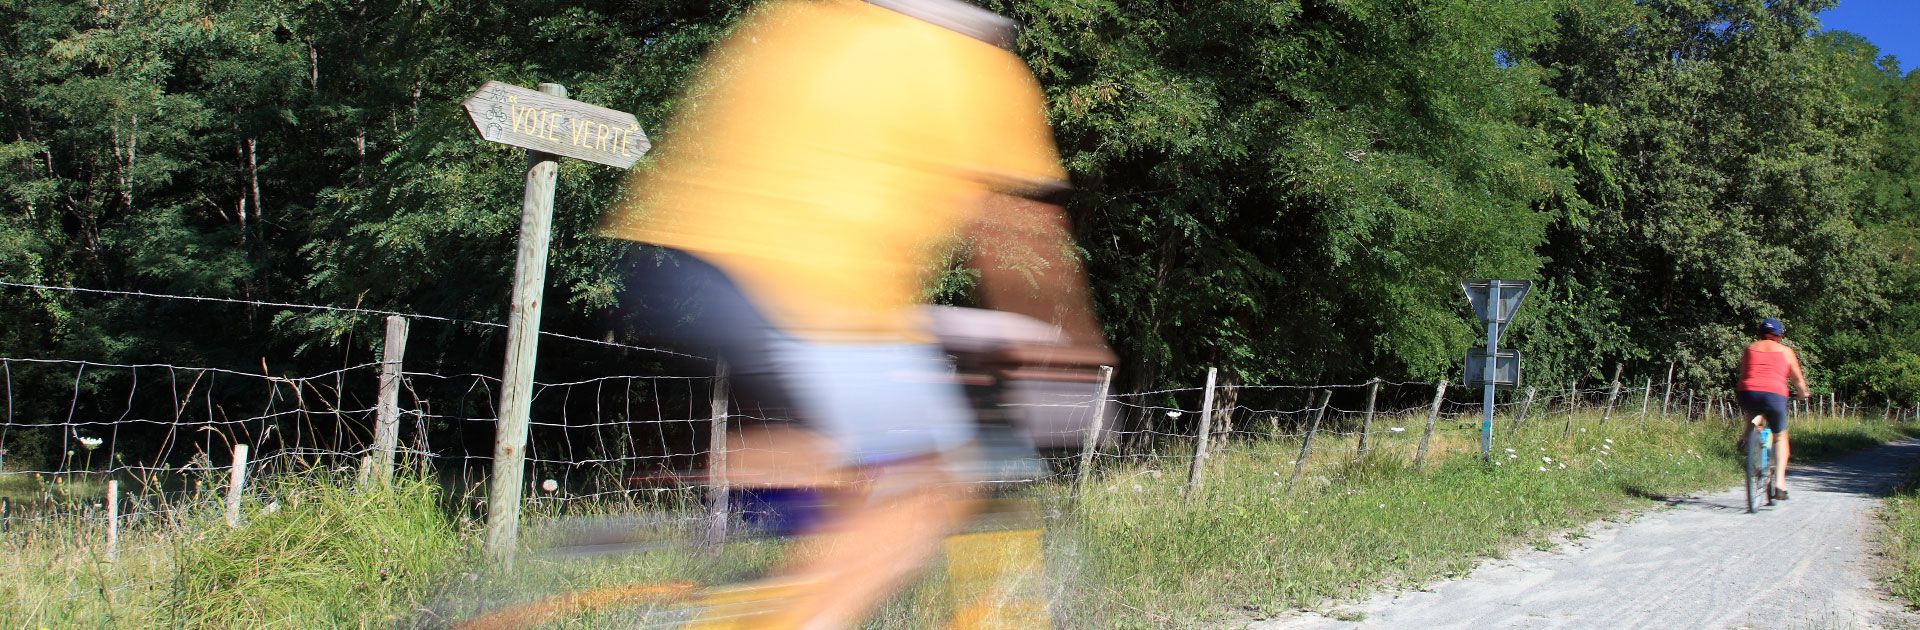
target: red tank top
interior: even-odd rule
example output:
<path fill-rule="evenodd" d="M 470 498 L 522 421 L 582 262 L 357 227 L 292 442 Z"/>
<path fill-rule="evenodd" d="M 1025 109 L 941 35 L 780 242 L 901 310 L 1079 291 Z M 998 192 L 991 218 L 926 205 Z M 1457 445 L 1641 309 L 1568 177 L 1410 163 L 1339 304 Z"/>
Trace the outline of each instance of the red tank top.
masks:
<path fill-rule="evenodd" d="M 1787 396 L 1791 393 L 1788 387 L 1789 369 L 1789 353 L 1784 351 L 1774 352 L 1756 350 L 1750 347 L 1745 350 L 1744 361 L 1744 372 L 1741 377 L 1739 389 L 1743 391 L 1765 392 Z"/>

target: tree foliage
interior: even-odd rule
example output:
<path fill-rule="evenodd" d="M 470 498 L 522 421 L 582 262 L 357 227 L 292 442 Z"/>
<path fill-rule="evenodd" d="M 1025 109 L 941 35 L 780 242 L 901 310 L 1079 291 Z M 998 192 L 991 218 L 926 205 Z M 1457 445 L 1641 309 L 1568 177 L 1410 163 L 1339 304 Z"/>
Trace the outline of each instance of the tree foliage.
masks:
<path fill-rule="evenodd" d="M 1822 31 L 1813 16 L 1832 0 L 1296 0 L 1200 3 L 1166 0 L 984 1 L 1027 24 L 1016 45 L 1046 88 L 1057 136 L 1077 189 L 1069 205 L 1103 320 L 1123 359 L 1122 385 L 1138 389 L 1191 381 L 1210 365 L 1243 382 L 1354 382 L 1371 376 L 1458 379 L 1459 359 L 1480 337 L 1457 284 L 1472 277 L 1532 278 L 1538 285 L 1509 341 L 1526 353 L 1528 379 L 1553 383 L 1604 376 L 1616 362 L 1656 377 L 1672 362 L 1686 385 L 1724 389 L 1747 325 L 1763 315 L 1786 319 L 1819 387 L 1912 401 L 1920 392 L 1920 80 L 1856 35 Z M 357 305 L 483 321 L 502 319 L 517 228 L 523 157 L 475 137 L 458 102 L 484 80 L 564 83 L 575 98 L 636 113 L 658 142 L 702 53 L 747 10 L 747 2 L 680 0 L 478 3 L 423 0 L 6 0 L 0 12 L 0 276 L 9 281 L 271 301 Z M 4 288 L 0 293 L 0 355 L 178 363 L 287 372 L 320 369 L 378 345 L 376 321 L 337 314 Z M 591 233 L 619 193 L 620 172 L 571 161 L 562 167 L 545 326 L 591 339 L 644 339 L 614 309 L 627 249 Z M 502 347 L 492 328 L 416 328 L 434 369 L 494 372 Z M 543 371 L 584 372 L 646 359 L 563 342 L 543 348 Z M 948 273 L 931 294 L 963 301 L 967 274 Z"/>

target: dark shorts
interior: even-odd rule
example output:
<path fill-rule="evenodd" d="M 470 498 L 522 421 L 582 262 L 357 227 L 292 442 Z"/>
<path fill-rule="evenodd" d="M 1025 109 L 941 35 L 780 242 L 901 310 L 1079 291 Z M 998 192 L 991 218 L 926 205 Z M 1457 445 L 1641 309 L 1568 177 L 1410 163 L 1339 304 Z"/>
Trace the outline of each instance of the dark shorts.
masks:
<path fill-rule="evenodd" d="M 1756 415 L 1765 417 L 1768 428 L 1776 434 L 1786 433 L 1788 424 L 1788 398 L 1781 394 L 1743 390 L 1736 393 L 1744 419 L 1749 419 Z"/>

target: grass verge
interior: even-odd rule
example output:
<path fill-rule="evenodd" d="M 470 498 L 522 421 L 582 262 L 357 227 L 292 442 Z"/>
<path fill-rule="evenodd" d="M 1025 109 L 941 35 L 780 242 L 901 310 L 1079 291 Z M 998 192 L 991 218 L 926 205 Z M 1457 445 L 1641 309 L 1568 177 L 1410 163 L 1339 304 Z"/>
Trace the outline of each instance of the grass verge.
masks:
<path fill-rule="evenodd" d="M 1324 604 L 1384 586 L 1409 585 L 1468 570 L 1477 559 L 1527 545 L 1548 545 L 1555 534 L 1671 495 L 1730 486 L 1738 480 L 1733 431 L 1722 424 L 1581 419 L 1501 426 L 1493 465 L 1477 460 L 1477 424 L 1448 421 L 1436 432 L 1425 467 L 1411 467 L 1419 430 L 1380 431 L 1366 456 L 1356 457 L 1352 439 L 1330 434 L 1316 440 L 1298 479 L 1291 479 L 1301 443 L 1287 439 L 1232 442 L 1210 457 L 1203 492 L 1183 497 L 1188 454 L 1176 451 L 1125 463 L 1106 458 L 1081 499 L 1069 507 L 1062 484 L 1034 488 L 1035 499 L 1058 509 L 1047 530 L 1055 613 L 1066 627 L 1169 627 Z M 14 518 L 0 541 L 0 627 L 149 626 L 203 627 L 436 626 L 503 605 L 581 589 L 676 579 L 723 582 L 766 569 L 783 549 L 777 542 L 740 542 L 712 556 L 684 544 L 698 538 L 699 520 L 648 520 L 635 514 L 663 514 L 662 506 L 579 503 L 533 520 L 564 527 L 529 527 L 523 536 L 537 548 L 550 531 L 616 530 L 643 551 L 594 559 L 561 558 L 527 551 L 509 576 L 488 570 L 476 527 L 433 482 L 402 480 L 389 489 L 360 490 L 345 477 L 313 473 L 272 477 L 256 488 L 241 527 L 228 528 L 212 495 L 182 508 L 128 508 L 117 559 L 105 559 L 101 514 L 67 510 L 48 517 Z M 1846 452 L 1909 434 L 1909 426 L 1832 419 L 1795 421 L 1795 459 Z M 876 627 L 940 626 L 949 607 L 938 567 L 877 617 Z M 1920 559 L 1920 497 L 1889 506 L 1890 530 L 1914 533 L 1895 546 Z M 559 621 L 557 627 L 593 627 L 632 621 L 619 611 Z M 1909 597 L 1920 592 L 1920 561 L 1909 560 L 1896 589 Z"/>
<path fill-rule="evenodd" d="M 1300 444 L 1286 441 L 1245 444 L 1212 459 L 1203 493 L 1183 498 L 1184 476 L 1150 466 L 1109 468 L 1078 507 L 1079 535 L 1091 553 L 1068 614 L 1075 627 L 1161 627 L 1225 616 L 1227 606 L 1257 617 L 1354 597 L 1380 587 L 1408 586 L 1468 570 L 1480 558 L 1499 555 L 1520 545 L 1549 546 L 1553 535 L 1629 509 L 1651 506 L 1656 498 L 1734 485 L 1739 480 L 1734 431 L 1723 423 L 1617 421 L 1603 426 L 1590 417 L 1571 424 L 1540 422 L 1514 430 L 1502 423 L 1493 466 L 1479 462 L 1477 423 L 1456 423 L 1437 433 L 1428 465 L 1415 470 L 1408 460 L 1416 437 L 1404 434 L 1381 442 L 1367 457 L 1355 457 L 1351 440 L 1316 441 L 1305 474 L 1289 483 Z M 1857 420 L 1813 419 L 1795 421 L 1795 459 L 1819 459 L 1913 434 L 1912 428 Z"/>
<path fill-rule="evenodd" d="M 1884 501 L 1878 514 L 1884 523 L 1881 532 L 1882 549 L 1891 563 L 1886 582 L 1890 591 L 1907 602 L 1909 606 L 1920 608 L 1920 469 L 1891 496 Z"/>

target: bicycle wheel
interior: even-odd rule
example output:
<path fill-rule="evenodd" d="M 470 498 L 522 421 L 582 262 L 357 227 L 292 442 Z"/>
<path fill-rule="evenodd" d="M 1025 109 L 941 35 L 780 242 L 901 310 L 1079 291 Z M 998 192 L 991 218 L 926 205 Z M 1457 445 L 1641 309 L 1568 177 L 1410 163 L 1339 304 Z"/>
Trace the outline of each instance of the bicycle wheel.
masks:
<path fill-rule="evenodd" d="M 1763 477 L 1765 455 L 1762 449 L 1759 431 L 1748 431 L 1744 451 L 1744 474 L 1748 513 L 1756 513 L 1757 509 L 1770 493 L 1768 488 L 1764 487 L 1765 481 Z"/>

